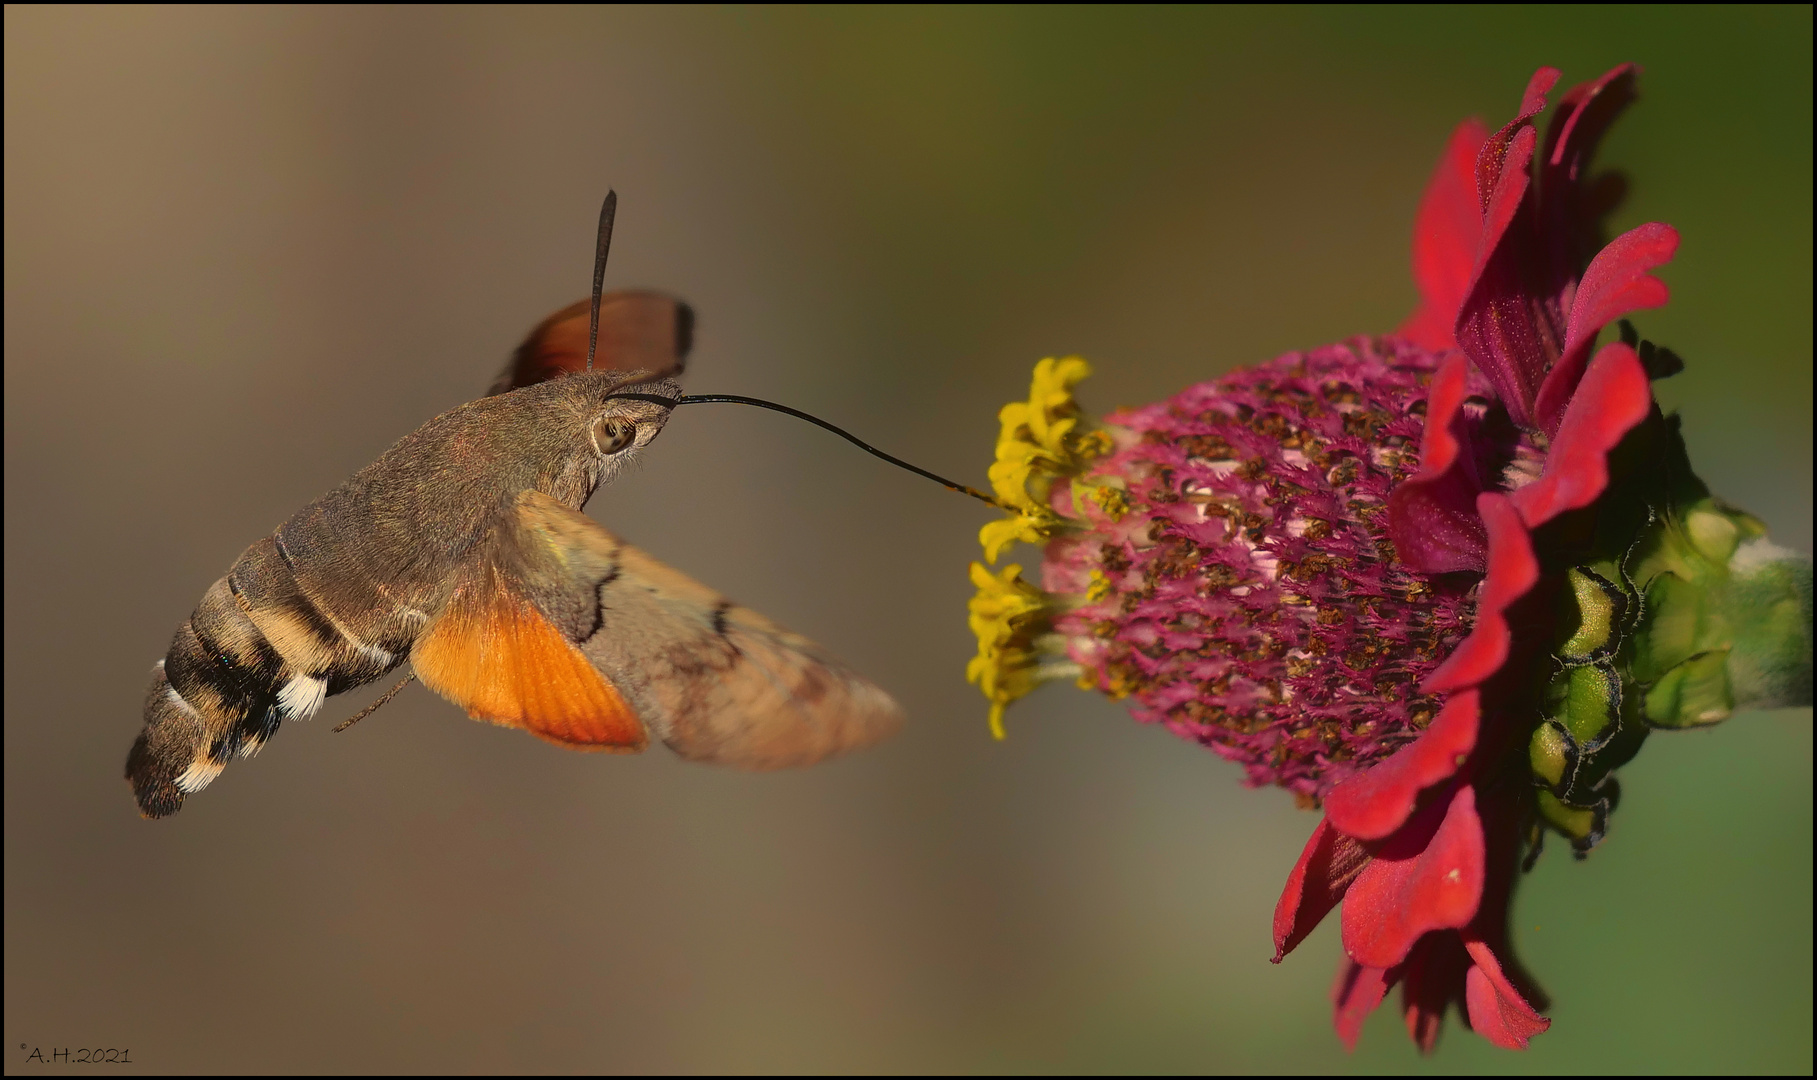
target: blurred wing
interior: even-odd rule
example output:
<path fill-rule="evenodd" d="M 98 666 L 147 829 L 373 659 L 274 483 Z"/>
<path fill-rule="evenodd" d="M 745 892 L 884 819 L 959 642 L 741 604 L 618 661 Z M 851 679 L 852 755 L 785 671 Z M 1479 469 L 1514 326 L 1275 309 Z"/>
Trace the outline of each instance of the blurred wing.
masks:
<path fill-rule="evenodd" d="M 786 630 L 754 611 L 733 604 L 712 590 L 628 545 L 620 550 L 622 575 L 600 592 L 608 624 L 582 647 L 601 669 L 612 673 L 658 736 L 681 757 L 761 770 L 806 765 L 879 742 L 901 726 L 901 708 L 882 690 L 856 674 L 811 641 Z"/>
<path fill-rule="evenodd" d="M 594 363 L 598 370 L 648 370 L 658 379 L 681 373 L 691 346 L 694 317 L 690 306 L 674 298 L 648 291 L 618 291 L 602 295 L 599 333 Z M 525 339 L 488 390 L 488 397 L 585 369 L 591 300 L 583 300 L 556 312 L 541 322 Z"/>
<path fill-rule="evenodd" d="M 685 758 L 760 770 L 805 765 L 882 740 L 901 724 L 902 712 L 890 697 L 806 639 L 788 631 L 628 545 L 589 518 L 538 492 L 521 497 L 515 512 L 517 561 L 524 584 L 515 591 L 539 609 L 656 736 Z"/>

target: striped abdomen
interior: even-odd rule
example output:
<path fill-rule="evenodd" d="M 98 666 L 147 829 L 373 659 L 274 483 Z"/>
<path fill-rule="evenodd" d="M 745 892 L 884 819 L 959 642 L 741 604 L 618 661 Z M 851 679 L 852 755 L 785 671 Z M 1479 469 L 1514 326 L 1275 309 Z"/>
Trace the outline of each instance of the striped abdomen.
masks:
<path fill-rule="evenodd" d="M 233 758 L 254 755 L 285 717 L 302 718 L 313 713 L 327 696 L 372 681 L 398 665 L 407 645 L 392 650 L 356 639 L 306 594 L 278 542 L 270 536 L 252 545 L 208 591 L 195 611 L 178 629 L 166 657 L 158 664 L 144 705 L 145 727 L 132 748 L 125 771 L 144 816 L 158 818 L 178 811 L 186 795 L 205 787 Z"/>

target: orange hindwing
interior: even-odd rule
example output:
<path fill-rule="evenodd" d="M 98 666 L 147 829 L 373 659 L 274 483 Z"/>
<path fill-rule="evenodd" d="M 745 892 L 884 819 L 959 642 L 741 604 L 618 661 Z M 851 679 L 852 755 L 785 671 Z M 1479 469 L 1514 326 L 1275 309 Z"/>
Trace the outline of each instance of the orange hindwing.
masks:
<path fill-rule="evenodd" d="M 638 753 L 647 744 L 644 726 L 611 683 L 533 605 L 494 582 L 488 590 L 461 589 L 411 652 L 415 672 L 427 687 L 466 709 L 471 717 L 526 730 L 542 738 L 575 749 Z"/>

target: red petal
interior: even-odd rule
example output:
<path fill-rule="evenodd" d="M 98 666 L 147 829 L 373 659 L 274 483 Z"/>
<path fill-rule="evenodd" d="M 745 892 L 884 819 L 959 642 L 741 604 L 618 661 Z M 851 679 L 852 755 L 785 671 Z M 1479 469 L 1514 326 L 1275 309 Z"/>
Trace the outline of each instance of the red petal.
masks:
<path fill-rule="evenodd" d="M 1523 93 L 1523 98 L 1519 117 L 1515 122 L 1532 118 L 1545 108 L 1547 101 L 1546 96 L 1556 84 L 1562 73 L 1555 67 L 1541 67 L 1535 71 Z"/>
<path fill-rule="evenodd" d="M 1550 328 L 1528 278 L 1526 262 L 1532 229 L 1531 212 L 1520 214 L 1530 184 L 1527 169 L 1537 137 L 1530 126 L 1519 131 L 1506 152 L 1506 166 L 1499 174 L 1485 213 L 1485 246 L 1454 328 L 1458 343 L 1484 373 L 1517 423 L 1527 424 L 1531 400 L 1553 355 L 1547 344 Z"/>
<path fill-rule="evenodd" d="M 1333 992 L 1334 1008 L 1334 1027 L 1347 1050 L 1354 1050 L 1362 1025 L 1369 1015 L 1380 1005 L 1393 981 L 1391 974 L 1381 969 L 1366 967 L 1347 960 L 1342 967 Z"/>
<path fill-rule="evenodd" d="M 1409 1034 L 1424 1053 L 1430 1053 L 1436 1043 L 1445 1013 L 1451 1001 L 1461 998 L 1466 971 L 1471 963 L 1458 934 L 1442 932 L 1425 936 L 1415 947 L 1402 969 L 1402 1010 Z"/>
<path fill-rule="evenodd" d="M 1586 372 L 1561 421 L 1540 479 L 1513 493 L 1511 497 L 1528 527 L 1535 528 L 1561 513 L 1590 505 L 1601 495 L 1608 483 L 1607 455 L 1629 431 L 1645 419 L 1652 407 L 1651 387 L 1637 354 L 1625 344 L 1613 343 L 1600 350 Z"/>
<path fill-rule="evenodd" d="M 1610 243 L 1592 260 L 1576 290 L 1568 322 L 1567 341 L 1560 359 L 1543 382 L 1536 400 L 1535 416 L 1548 434 L 1556 434 L 1563 415 L 1577 387 L 1599 330 L 1630 312 L 1664 305 L 1670 296 L 1666 284 L 1647 272 L 1671 260 L 1679 243 L 1678 233 L 1669 225 L 1650 223 L 1629 231 Z"/>
<path fill-rule="evenodd" d="M 1406 822 L 1421 791 L 1454 775 L 1475 745 L 1479 718 L 1479 694 L 1474 688 L 1451 696 L 1429 728 L 1411 743 L 1365 771 L 1336 785 L 1325 798 L 1326 821 L 1343 833 L 1362 840 L 1375 840 L 1389 836 Z"/>
<path fill-rule="evenodd" d="M 1504 157 L 1517 134 L 1528 125 L 1533 118 L 1546 107 L 1546 96 L 1562 74 L 1556 68 L 1542 67 L 1535 72 L 1524 91 L 1522 103 L 1516 117 L 1507 123 L 1485 142 L 1477 160 L 1477 189 L 1482 210 L 1487 214 L 1491 204 L 1490 194 L 1497 185 L 1500 173 L 1504 171 Z M 1520 170 L 1525 172 L 1525 162 L 1521 162 Z"/>
<path fill-rule="evenodd" d="M 1456 305 L 1447 308 L 1422 300 L 1421 306 L 1397 328 L 1395 333 L 1430 351 L 1439 352 L 1457 348 L 1454 327 L 1456 319 Z"/>
<path fill-rule="evenodd" d="M 1275 912 L 1273 927 L 1277 963 L 1306 937 L 1343 897 L 1350 884 L 1368 860 L 1368 854 L 1356 841 L 1332 829 L 1327 820 L 1320 820 L 1289 877 Z"/>
<path fill-rule="evenodd" d="M 1466 394 L 1467 366 L 1463 357 L 1451 356 L 1442 362 L 1434 374 L 1428 396 L 1428 421 L 1422 436 L 1421 467 L 1415 479 L 1430 479 L 1448 471 L 1457 460 L 1461 450 L 1461 437 L 1457 429 L 1457 422 L 1461 417 L 1461 407 Z"/>
<path fill-rule="evenodd" d="M 1412 258 L 1413 275 L 1421 296 L 1421 307 L 1398 331 L 1425 349 L 1440 351 L 1457 347 L 1453 329 L 1471 275 L 1482 234 L 1482 213 L 1476 190 L 1474 165 L 1488 134 L 1480 121 L 1470 118 L 1455 128 L 1424 194 L 1416 217 Z"/>
<path fill-rule="evenodd" d="M 1519 115 L 1485 142 L 1477 162 L 1478 191 L 1484 214 L 1483 239 L 1455 328 L 1457 342 L 1489 380 L 1514 420 L 1523 426 L 1530 422 L 1532 398 L 1556 354 L 1562 328 L 1553 327 L 1545 302 L 1548 292 L 1544 284 L 1551 269 L 1538 245 L 1532 207 L 1528 205 L 1529 169 L 1538 137 L 1530 121 L 1546 105 L 1544 96 L 1559 76 L 1555 69 L 1543 68 L 1530 81 Z"/>
<path fill-rule="evenodd" d="M 1593 82 L 1576 85 L 1559 100 L 1546 136 L 1541 201 L 1541 229 L 1548 240 L 1553 262 L 1574 275 L 1600 244 L 1598 229 L 1600 217 L 1615 204 L 1611 194 L 1619 195 L 1621 184 L 1590 183 L 1589 165 L 1602 135 L 1633 99 L 1637 66 L 1623 63 Z M 1620 181 L 1613 173 L 1599 180 Z"/>
<path fill-rule="evenodd" d="M 1435 373 L 1427 401 L 1427 419 L 1422 439 L 1420 472 L 1391 491 L 1388 503 L 1388 531 L 1402 563 L 1427 574 L 1483 569 L 1486 537 L 1474 506 L 1478 488 L 1462 457 L 1464 421 L 1462 406 L 1466 394 L 1467 360 L 1456 354 L 1443 361 Z"/>
<path fill-rule="evenodd" d="M 1530 1038 L 1547 1030 L 1551 1022 L 1536 1012 L 1508 981 L 1489 946 L 1481 941 L 1471 941 L 1465 945 L 1474 964 L 1466 975 L 1466 1001 L 1471 1027 L 1495 1045 L 1507 1049 L 1526 1049 Z"/>
<path fill-rule="evenodd" d="M 1349 888 L 1340 918 L 1346 955 L 1361 965 L 1386 969 L 1402 963 L 1421 936 L 1430 931 L 1465 926 L 1476 913 L 1481 897 L 1484 872 L 1484 840 L 1471 785 L 1461 784 L 1448 801 L 1436 802 L 1424 809 L 1378 851 Z M 1445 814 L 1434 832 L 1430 830 L 1439 811 Z"/>
<path fill-rule="evenodd" d="M 1633 83 L 1640 69 L 1632 62 L 1617 66 L 1596 80 L 1578 84 L 1560 98 L 1556 114 L 1547 133 L 1547 158 L 1548 180 L 1554 183 L 1579 181 L 1602 135 L 1634 97 Z M 1558 170 L 1559 181 L 1552 181 L 1553 170 Z"/>
<path fill-rule="evenodd" d="M 1477 499 L 1478 511 L 1486 527 L 1488 541 L 1487 570 L 1478 599 L 1476 621 L 1471 633 L 1455 648 L 1450 656 L 1420 684 L 1425 693 L 1447 693 L 1478 685 L 1496 672 L 1507 659 L 1512 636 L 1503 612 L 1536 584 L 1540 570 L 1528 532 L 1509 497 L 1485 492 Z"/>

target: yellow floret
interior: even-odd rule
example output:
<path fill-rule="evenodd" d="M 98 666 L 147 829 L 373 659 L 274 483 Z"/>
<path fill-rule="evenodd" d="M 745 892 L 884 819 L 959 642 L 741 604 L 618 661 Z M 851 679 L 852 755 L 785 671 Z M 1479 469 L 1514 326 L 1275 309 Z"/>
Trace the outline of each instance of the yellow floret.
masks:
<path fill-rule="evenodd" d="M 1005 706 L 1032 690 L 1039 680 L 1039 656 L 1033 641 L 1050 630 L 1051 605 L 1047 594 L 1021 579 L 1021 567 L 1013 564 L 995 573 L 979 562 L 970 563 L 971 580 L 977 591 L 968 606 L 970 627 L 978 640 L 978 653 L 967 666 L 967 680 L 978 684 L 990 703 L 990 728 L 995 739 L 1005 738 L 1001 720 Z"/>
<path fill-rule="evenodd" d="M 1092 487 L 1088 493 L 1091 500 L 1096 503 L 1113 522 L 1119 521 L 1128 513 L 1129 505 L 1127 494 L 1123 489 L 1111 486 Z"/>
<path fill-rule="evenodd" d="M 996 498 L 1011 515 L 983 526 L 978 536 L 987 561 L 994 564 L 1006 548 L 1017 542 L 1039 543 L 1085 523 L 1054 509 L 1049 501 L 1056 481 L 1079 476 L 1089 463 L 1114 448 L 1109 434 L 1091 428 L 1073 396 L 1073 387 L 1092 372 L 1082 358 L 1044 359 L 1035 366 L 1028 399 L 1003 406 L 999 413 L 1000 430 L 989 476 Z M 1005 707 L 1047 679 L 1080 676 L 1079 666 L 1064 661 L 1041 663 L 1042 653 L 1060 654 L 1060 641 L 1052 633 L 1053 615 L 1071 605 L 1067 599 L 1043 591 L 1021 579 L 1021 567 L 1012 565 L 997 573 L 974 561 L 969 569 L 976 593 L 969 605 L 970 625 L 979 642 L 978 654 L 968 663 L 967 680 L 978 684 L 990 704 L 990 727 L 995 738 L 1004 739 L 1003 718 Z M 1114 487 L 1094 487 L 1087 493 L 1114 521 L 1126 511 L 1126 497 Z M 1100 593 L 1109 586 L 1096 574 L 1091 589 Z"/>
<path fill-rule="evenodd" d="M 979 534 L 988 561 L 994 563 L 1007 545 L 1019 541 L 1038 543 L 1071 527 L 1072 523 L 1047 503 L 1055 480 L 1077 475 L 1087 463 L 1111 449 L 1111 440 L 1104 432 L 1080 430 L 1084 420 L 1071 389 L 1092 371 L 1084 360 L 1075 357 L 1058 360 L 1047 358 L 1036 364 L 1028 401 L 1010 403 L 999 411 L 1000 431 L 996 445 L 996 458 L 988 473 L 997 500 L 1013 512 L 1012 518 L 986 526 Z"/>
<path fill-rule="evenodd" d="M 1025 514 L 988 523 L 980 529 L 979 540 L 984 550 L 986 560 L 994 564 L 1005 547 L 1017 542 L 1038 543 L 1051 534 L 1043 520 L 1034 515 Z"/>

